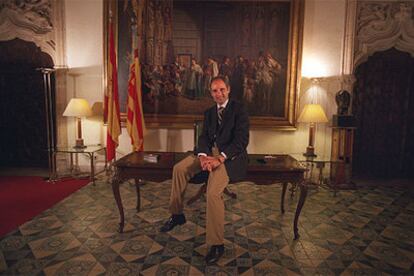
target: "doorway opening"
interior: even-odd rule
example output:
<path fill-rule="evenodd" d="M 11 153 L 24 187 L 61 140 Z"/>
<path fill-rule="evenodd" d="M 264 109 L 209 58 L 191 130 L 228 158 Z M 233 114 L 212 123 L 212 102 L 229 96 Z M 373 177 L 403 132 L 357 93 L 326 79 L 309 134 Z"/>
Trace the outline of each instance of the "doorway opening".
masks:
<path fill-rule="evenodd" d="M 355 72 L 356 80 L 353 99 L 353 112 L 356 118 L 357 126 L 355 138 L 353 171 L 356 176 L 396 178 L 414 178 L 414 58 L 407 53 L 392 48 L 385 51 L 376 53 L 364 63 L 358 66 Z"/>
<path fill-rule="evenodd" d="M 53 73 L 51 77 L 51 95 L 50 102 L 52 106 L 47 110 L 45 94 L 45 82 L 43 72 L 38 68 L 54 68 L 52 58 L 33 43 L 18 39 L 0 42 L 0 82 L 0 168 L 49 168 L 50 140 L 56 138 L 56 127 L 51 128 L 48 132 L 48 124 L 55 125 L 55 90 Z"/>

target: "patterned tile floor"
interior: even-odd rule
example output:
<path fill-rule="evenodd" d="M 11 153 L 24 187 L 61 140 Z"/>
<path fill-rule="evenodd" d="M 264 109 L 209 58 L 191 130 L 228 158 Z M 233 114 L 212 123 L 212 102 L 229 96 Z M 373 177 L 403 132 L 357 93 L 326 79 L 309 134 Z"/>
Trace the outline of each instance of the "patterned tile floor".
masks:
<path fill-rule="evenodd" d="M 225 254 L 217 265 L 205 266 L 204 259 L 207 249 L 205 244 L 205 199 L 200 200 L 185 210 L 188 222 L 169 233 L 161 233 L 157 230 L 168 216 L 168 200 L 171 182 L 147 183 L 142 187 L 142 212 L 135 213 L 135 187 L 125 182 L 121 188 L 126 214 L 125 234 L 117 234 L 118 216 L 110 185 L 102 178 L 96 186 L 88 185 L 20 227 L 15 231 L 0 239 L 0 275 L 22 274 L 26 275 L 252 275 L 414 275 L 414 207 L 413 194 L 403 187 L 395 186 L 371 186 L 352 191 L 341 191 L 335 198 L 330 190 L 322 188 L 310 192 L 300 219 L 300 240 L 293 241 L 292 225 L 297 197 L 287 199 L 287 212 L 282 216 L 280 212 L 279 201 L 281 190 L 280 185 L 259 186 L 247 182 L 229 186 L 238 194 L 238 200 L 226 197 Z M 199 186 L 190 184 L 187 195 L 195 193 Z"/>

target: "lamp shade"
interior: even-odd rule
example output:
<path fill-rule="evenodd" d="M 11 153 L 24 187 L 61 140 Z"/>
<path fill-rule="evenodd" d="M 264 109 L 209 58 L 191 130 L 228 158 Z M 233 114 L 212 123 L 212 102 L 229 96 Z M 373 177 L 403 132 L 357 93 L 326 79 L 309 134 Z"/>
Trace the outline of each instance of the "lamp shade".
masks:
<path fill-rule="evenodd" d="M 92 111 L 89 105 L 88 101 L 82 98 L 72 98 L 68 104 L 64 112 L 63 111 L 63 116 L 72 117 L 85 117 L 90 116 L 92 115 Z"/>
<path fill-rule="evenodd" d="M 306 104 L 300 115 L 298 119 L 298 122 L 312 123 L 324 123 L 328 122 L 327 116 L 326 115 L 321 105 L 317 104 Z"/>

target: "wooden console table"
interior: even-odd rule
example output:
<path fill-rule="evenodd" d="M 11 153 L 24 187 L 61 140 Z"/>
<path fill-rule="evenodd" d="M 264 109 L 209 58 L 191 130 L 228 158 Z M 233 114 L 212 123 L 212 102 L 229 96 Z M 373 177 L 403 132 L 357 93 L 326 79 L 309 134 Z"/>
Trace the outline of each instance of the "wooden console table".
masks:
<path fill-rule="evenodd" d="M 137 196 L 137 211 L 140 212 L 140 179 L 158 182 L 164 181 L 171 178 L 173 166 L 190 153 L 158 152 L 133 152 L 123 157 L 114 163 L 115 174 L 112 180 L 112 186 L 113 192 L 120 214 L 120 224 L 119 230 L 122 234 L 124 226 L 124 212 L 119 188 L 120 184 L 129 179 L 133 178 L 135 181 Z M 295 214 L 293 230 L 294 230 L 294 239 L 298 239 L 299 235 L 297 226 L 299 217 L 307 195 L 307 187 L 304 181 L 304 173 L 306 169 L 300 165 L 298 161 L 289 155 L 272 155 L 276 157 L 267 162 L 264 158 L 264 155 L 256 154 L 249 154 L 249 162 L 246 181 L 251 181 L 257 184 L 270 184 L 278 182 L 282 182 L 281 209 L 282 215 L 284 212 L 284 199 L 288 183 L 299 187 L 300 191 L 300 195 Z M 148 153 L 160 154 L 159 163 L 150 163 L 143 160 L 143 156 Z"/>

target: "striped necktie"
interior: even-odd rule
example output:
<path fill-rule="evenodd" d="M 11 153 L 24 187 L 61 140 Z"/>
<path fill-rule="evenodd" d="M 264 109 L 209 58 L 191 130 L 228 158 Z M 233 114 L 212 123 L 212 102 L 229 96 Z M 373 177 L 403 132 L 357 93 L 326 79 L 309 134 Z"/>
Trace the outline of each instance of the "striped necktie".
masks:
<path fill-rule="evenodd" d="M 222 123 L 224 109 L 224 107 L 220 106 L 218 109 L 218 121 L 219 127 Z"/>

